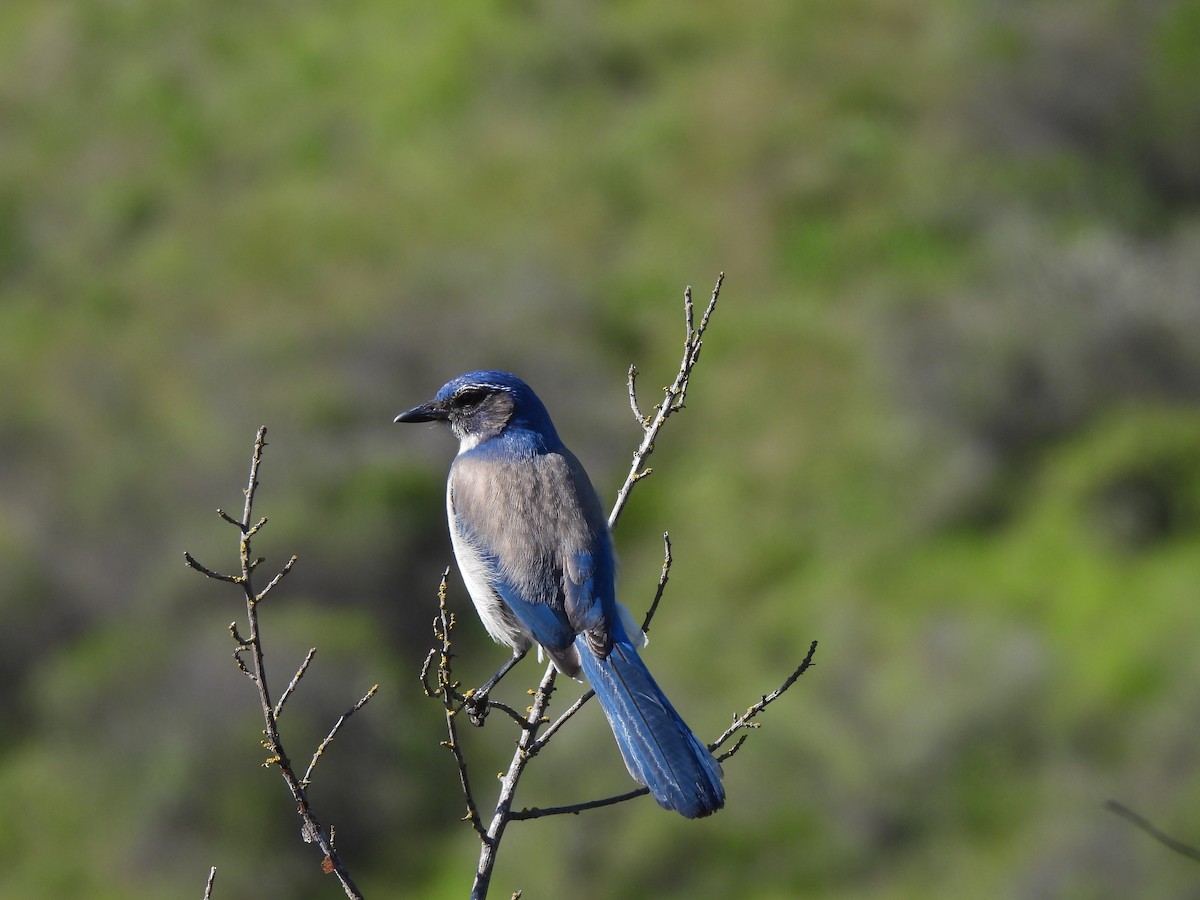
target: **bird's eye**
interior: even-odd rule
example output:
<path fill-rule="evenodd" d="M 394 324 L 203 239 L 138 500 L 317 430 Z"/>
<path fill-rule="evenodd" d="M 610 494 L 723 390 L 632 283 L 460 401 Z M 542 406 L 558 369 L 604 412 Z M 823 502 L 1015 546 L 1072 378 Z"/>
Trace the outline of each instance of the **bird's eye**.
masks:
<path fill-rule="evenodd" d="M 454 405 L 462 407 L 468 407 L 477 405 L 490 393 L 484 388 L 479 386 L 465 387 L 454 396 Z"/>

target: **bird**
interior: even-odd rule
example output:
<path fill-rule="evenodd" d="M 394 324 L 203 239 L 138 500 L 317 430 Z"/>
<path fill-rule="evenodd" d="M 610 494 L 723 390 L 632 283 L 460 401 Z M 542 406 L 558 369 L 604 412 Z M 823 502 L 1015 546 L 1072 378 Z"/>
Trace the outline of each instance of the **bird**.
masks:
<path fill-rule="evenodd" d="M 509 667 L 536 645 L 565 676 L 586 678 L 601 705 L 629 773 L 664 808 L 690 818 L 707 817 L 725 804 L 721 765 L 675 710 L 638 655 L 646 636 L 615 593 L 616 557 L 610 528 L 598 496 L 578 459 L 562 442 L 542 401 L 524 381 L 508 371 L 480 370 L 459 375 L 439 389 L 433 399 L 396 415 L 395 423 L 445 422 L 460 444 L 447 478 L 447 516 L 455 559 L 482 624 L 494 640 L 513 649 Z"/>

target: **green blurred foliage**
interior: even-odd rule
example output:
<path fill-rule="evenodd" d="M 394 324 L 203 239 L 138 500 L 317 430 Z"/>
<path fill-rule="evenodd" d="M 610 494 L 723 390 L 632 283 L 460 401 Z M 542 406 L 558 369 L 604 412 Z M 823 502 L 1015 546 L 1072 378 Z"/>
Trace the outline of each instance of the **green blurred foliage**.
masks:
<path fill-rule="evenodd" d="M 1200 843 L 1199 633 L 1200 629 L 1200 4 L 1190 0 L 974 4 L 856 0 L 687 5 L 637 3 L 217 3 L 12 0 L 0 6 L 0 668 L 3 893 L 27 897 L 195 897 L 215 864 L 218 896 L 331 897 L 275 773 L 261 769 L 254 695 L 228 656 L 237 595 L 184 569 L 184 548 L 217 569 L 233 565 L 236 541 L 211 509 L 237 508 L 255 426 L 271 427 L 259 510 L 273 519 L 257 546 L 276 565 L 297 552 L 301 563 L 261 612 L 278 687 L 314 643 L 319 653 L 283 724 L 298 756 L 373 682 L 382 693 L 350 723 L 318 770 L 313 798 L 369 895 L 463 896 L 476 860 L 437 711 L 417 685 L 447 547 L 440 485 L 453 448 L 446 435 L 392 430 L 389 418 L 468 367 L 511 367 L 537 387 L 604 494 L 612 495 L 639 435 L 626 410 L 624 369 L 638 363 L 646 403 L 677 359 L 684 283 L 704 297 L 720 269 L 729 275 L 685 415 L 673 419 L 618 531 L 624 599 L 640 610 L 652 595 L 667 529 L 677 560 L 648 654 L 665 687 L 700 734 L 713 735 L 821 640 L 817 662 L 727 766 L 728 809 L 688 824 L 644 802 L 509 830 L 495 879 L 497 893 L 641 897 L 1194 897 L 1198 870 L 1100 807 L 1115 796 L 1185 842 Z M 567 803 L 628 786 L 603 720 L 593 709 L 532 767 L 521 801 Z M 456 581 L 464 681 L 485 678 L 504 656 L 476 627 Z M 511 746 L 499 722 L 465 736 L 483 796 Z M 530 663 L 507 686 L 518 704 Z"/>

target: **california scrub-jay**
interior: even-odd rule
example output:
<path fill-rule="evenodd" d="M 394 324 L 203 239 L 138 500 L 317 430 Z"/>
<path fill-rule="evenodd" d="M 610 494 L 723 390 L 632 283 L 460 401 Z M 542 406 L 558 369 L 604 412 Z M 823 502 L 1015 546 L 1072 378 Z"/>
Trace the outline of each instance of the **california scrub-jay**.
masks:
<path fill-rule="evenodd" d="M 474 371 L 455 378 L 440 389 L 433 400 L 399 414 L 395 422 L 446 421 L 461 444 L 448 476 L 447 507 L 453 549 L 464 581 L 485 628 L 495 641 L 511 646 L 518 657 L 537 643 L 560 671 L 574 678 L 583 672 L 599 700 L 632 778 L 647 787 L 660 805 L 690 818 L 707 816 L 725 804 L 719 764 L 669 703 L 637 654 L 646 637 L 614 594 L 615 555 L 609 527 L 598 497 L 579 461 L 562 443 L 541 400 L 521 379 L 502 371 Z"/>

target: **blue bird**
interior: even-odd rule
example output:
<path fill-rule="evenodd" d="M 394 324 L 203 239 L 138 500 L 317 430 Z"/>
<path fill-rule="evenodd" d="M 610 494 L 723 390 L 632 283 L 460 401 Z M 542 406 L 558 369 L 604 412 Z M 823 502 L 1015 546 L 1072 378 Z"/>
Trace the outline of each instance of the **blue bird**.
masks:
<path fill-rule="evenodd" d="M 485 628 L 493 639 L 514 649 L 514 661 L 536 644 L 560 671 L 576 679 L 582 671 L 599 700 L 631 776 L 650 791 L 660 805 L 690 818 L 707 816 L 725 804 L 720 765 L 674 709 L 638 656 L 646 637 L 615 594 L 616 559 L 609 527 L 598 496 L 580 462 L 562 443 L 542 402 L 528 385 L 514 375 L 500 371 L 473 371 L 449 381 L 430 401 L 399 414 L 395 422 L 447 422 L 461 445 L 447 477 L 447 510 L 453 549 L 464 581 Z"/>

